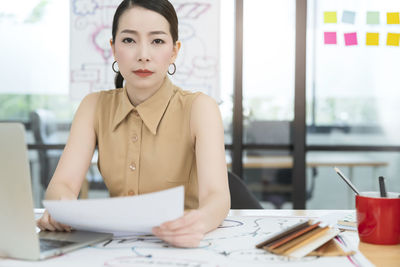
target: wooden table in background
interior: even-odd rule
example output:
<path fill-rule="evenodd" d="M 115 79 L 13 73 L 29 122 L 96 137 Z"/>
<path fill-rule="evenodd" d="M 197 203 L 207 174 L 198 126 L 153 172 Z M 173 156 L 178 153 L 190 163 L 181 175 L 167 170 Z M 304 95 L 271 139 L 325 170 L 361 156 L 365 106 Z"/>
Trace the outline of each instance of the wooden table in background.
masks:
<path fill-rule="evenodd" d="M 378 160 L 372 157 L 359 155 L 352 155 L 344 154 L 340 155 L 335 153 L 336 154 L 313 154 L 307 157 L 306 164 L 308 168 L 331 167 L 333 172 L 333 167 L 345 168 L 348 169 L 348 173 L 344 172 L 351 182 L 353 181 L 354 175 L 354 167 L 372 167 L 371 180 L 371 188 L 375 187 L 378 175 L 379 168 L 388 166 L 388 162 L 383 160 Z M 293 167 L 293 157 L 289 156 L 245 156 L 243 159 L 243 169 L 274 169 L 285 168 L 289 169 Z M 348 188 L 349 201 L 352 201 L 353 192 Z M 227 158 L 228 167 L 231 166 L 230 158 Z M 351 206 L 352 202 L 348 204 Z"/>

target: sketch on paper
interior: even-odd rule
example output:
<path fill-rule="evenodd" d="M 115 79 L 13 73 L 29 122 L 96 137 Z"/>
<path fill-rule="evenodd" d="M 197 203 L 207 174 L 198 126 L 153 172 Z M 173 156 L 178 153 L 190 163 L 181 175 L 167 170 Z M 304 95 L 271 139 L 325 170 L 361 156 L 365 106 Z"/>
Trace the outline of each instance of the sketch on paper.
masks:
<path fill-rule="evenodd" d="M 104 266 L 110 267 L 119 266 L 117 267 L 134 265 L 145 266 L 186 266 L 190 267 L 227 266 L 265 266 L 265 264 L 279 264 L 279 266 L 285 266 L 296 261 L 296 266 L 322 266 L 327 258 L 313 257 L 307 257 L 300 259 L 293 259 L 286 257 L 275 255 L 263 250 L 254 248 L 256 244 L 264 240 L 273 233 L 274 233 L 306 219 L 292 218 L 256 217 L 229 217 L 223 222 L 219 228 L 206 235 L 198 248 L 192 249 L 183 249 L 173 247 L 151 235 L 140 235 L 116 238 L 91 247 L 94 253 L 104 256 L 108 254 L 110 258 L 104 258 Z M 337 264 L 352 266 L 348 259 L 344 257 L 338 259 Z M 115 253 L 123 251 L 125 253 Z"/>
<path fill-rule="evenodd" d="M 359 266 L 370 266 L 370 264 L 361 253 L 349 257 L 307 257 L 296 259 L 275 255 L 264 250 L 255 248 L 255 245 L 267 239 L 270 235 L 295 224 L 309 219 L 302 217 L 253 217 L 229 216 L 218 229 L 208 233 L 197 248 L 179 248 L 173 247 L 152 235 L 133 235 L 116 238 L 53 258 L 39 262 L 40 267 L 53 266 L 59 264 L 69 266 L 88 266 L 121 267 L 136 266 L 207 267 L 217 267 L 270 266 L 270 265 L 283 267 L 288 266 L 304 267 L 321 266 L 353 266 L 353 261 Z M 341 233 L 341 238 L 346 239 L 349 248 L 357 251 L 358 238 L 357 233 L 351 232 Z M 20 266 L 22 262 L 16 261 L 0 262 L 8 266 Z"/>
<path fill-rule="evenodd" d="M 115 74 L 110 67 L 114 61 L 110 45 L 112 21 L 114 13 L 121 0 L 71 0 L 71 20 L 70 33 L 71 37 L 70 62 L 70 94 L 72 98 L 80 99 L 91 92 L 115 88 L 114 83 Z M 218 101 L 220 100 L 219 77 L 219 1 L 211 0 L 175 0 L 171 1 L 176 9 L 179 21 L 179 39 L 182 43 L 181 49 L 176 62 L 177 72 L 170 79 L 184 90 L 201 91 L 213 97 Z"/>

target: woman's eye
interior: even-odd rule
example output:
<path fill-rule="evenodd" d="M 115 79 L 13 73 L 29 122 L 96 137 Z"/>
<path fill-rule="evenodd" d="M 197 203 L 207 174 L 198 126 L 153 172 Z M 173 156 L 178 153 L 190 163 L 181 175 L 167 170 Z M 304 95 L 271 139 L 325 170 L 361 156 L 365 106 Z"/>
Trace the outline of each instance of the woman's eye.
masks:
<path fill-rule="evenodd" d="M 135 41 L 131 38 L 125 38 L 121 41 L 124 43 L 134 43 Z"/>
<path fill-rule="evenodd" d="M 164 41 L 160 39 L 157 39 L 153 40 L 153 43 L 158 44 L 163 44 L 164 42 Z"/>

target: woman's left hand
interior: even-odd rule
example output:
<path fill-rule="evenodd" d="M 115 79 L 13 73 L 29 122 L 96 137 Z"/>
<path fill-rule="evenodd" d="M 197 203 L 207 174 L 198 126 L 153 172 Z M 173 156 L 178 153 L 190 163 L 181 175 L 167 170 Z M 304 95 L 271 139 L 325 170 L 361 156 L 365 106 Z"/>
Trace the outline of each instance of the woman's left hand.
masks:
<path fill-rule="evenodd" d="M 203 239 L 206 229 L 204 221 L 203 213 L 199 210 L 192 210 L 187 212 L 181 217 L 175 220 L 166 222 L 157 227 L 153 227 L 152 231 L 154 235 L 172 245 L 178 247 L 198 247 L 199 243 Z"/>

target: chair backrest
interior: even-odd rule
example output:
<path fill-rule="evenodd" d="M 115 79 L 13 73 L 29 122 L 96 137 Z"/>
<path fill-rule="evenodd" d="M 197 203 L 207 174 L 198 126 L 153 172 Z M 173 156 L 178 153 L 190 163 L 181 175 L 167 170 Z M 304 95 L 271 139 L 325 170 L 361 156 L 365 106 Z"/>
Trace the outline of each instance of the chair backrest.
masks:
<path fill-rule="evenodd" d="M 246 142 L 256 144 L 290 144 L 292 139 L 292 128 L 291 130 L 292 125 L 291 121 L 274 121 L 258 120 L 250 121 L 248 126 L 245 129 L 245 138 Z"/>
<path fill-rule="evenodd" d="M 259 202 L 253 194 L 247 187 L 245 183 L 238 176 L 231 172 L 228 172 L 228 177 L 229 185 L 231 200 L 231 209 L 263 209 Z"/>
<path fill-rule="evenodd" d="M 43 109 L 36 109 L 30 113 L 30 117 L 31 127 L 34 137 L 36 144 L 44 144 L 59 143 L 57 135 L 57 127 L 56 120 L 55 116 L 52 111 Z M 45 150 L 41 149 L 43 150 L 38 150 L 39 161 L 40 167 L 40 180 L 42 185 L 45 190 L 52 176 L 57 165 L 59 159 L 61 155 L 62 151 L 58 150 Z"/>
<path fill-rule="evenodd" d="M 51 143 L 51 139 L 53 135 L 57 130 L 57 128 L 54 114 L 51 111 L 43 109 L 38 109 L 31 112 L 30 114 L 31 128 L 33 132 L 36 143 L 41 144 Z"/>
<path fill-rule="evenodd" d="M 255 144 L 277 144 L 288 145 L 292 143 L 292 123 L 289 121 L 276 121 L 257 120 L 253 121 L 250 121 L 244 129 L 244 139 L 246 143 Z M 289 151 L 279 150 L 247 150 L 246 154 L 254 156 L 275 156 L 288 155 L 291 153 Z"/>

